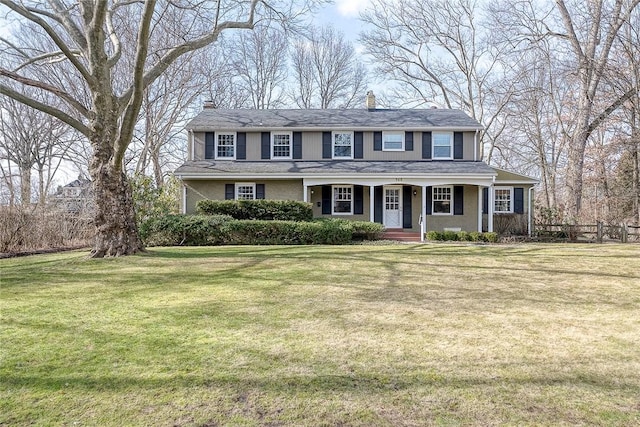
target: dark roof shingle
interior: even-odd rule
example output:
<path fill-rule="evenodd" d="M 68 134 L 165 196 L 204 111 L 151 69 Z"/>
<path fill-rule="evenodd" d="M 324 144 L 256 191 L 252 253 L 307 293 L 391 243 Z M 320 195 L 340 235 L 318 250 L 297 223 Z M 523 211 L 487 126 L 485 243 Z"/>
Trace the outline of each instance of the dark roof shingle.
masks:
<path fill-rule="evenodd" d="M 255 110 L 247 109 L 226 110 L 206 108 L 186 125 L 187 129 L 195 131 L 226 130 L 237 130 L 306 129 L 367 129 L 402 128 L 415 130 L 437 128 L 463 130 L 467 129 L 472 130 L 483 128 L 480 124 L 461 110 L 441 109 L 330 109 L 322 110 L 310 109 Z"/>

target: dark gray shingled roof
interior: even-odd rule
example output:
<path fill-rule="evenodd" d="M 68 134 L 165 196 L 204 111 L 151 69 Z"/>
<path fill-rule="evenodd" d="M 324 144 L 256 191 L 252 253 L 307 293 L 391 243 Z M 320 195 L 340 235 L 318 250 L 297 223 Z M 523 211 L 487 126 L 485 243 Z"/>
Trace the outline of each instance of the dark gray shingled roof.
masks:
<path fill-rule="evenodd" d="M 331 109 L 324 110 L 312 109 L 256 110 L 245 109 L 226 110 L 206 108 L 187 124 L 186 128 L 193 131 L 283 129 L 351 129 L 367 129 L 384 130 L 384 128 L 404 128 L 408 130 L 415 130 L 437 128 L 444 128 L 460 130 L 469 129 L 473 130 L 483 128 L 479 123 L 460 110 L 444 109 Z"/>
<path fill-rule="evenodd" d="M 268 160 L 266 161 L 194 161 L 186 162 L 175 171 L 175 175 L 190 176 L 202 176 L 221 177 L 229 175 L 248 174 L 259 176 L 282 175 L 302 176 L 325 175 L 361 174 L 365 175 L 378 174 L 417 175 L 423 174 L 454 175 L 479 175 L 496 176 L 495 170 L 483 162 L 465 161 L 364 161 L 360 160 L 300 161 L 278 161 Z"/>

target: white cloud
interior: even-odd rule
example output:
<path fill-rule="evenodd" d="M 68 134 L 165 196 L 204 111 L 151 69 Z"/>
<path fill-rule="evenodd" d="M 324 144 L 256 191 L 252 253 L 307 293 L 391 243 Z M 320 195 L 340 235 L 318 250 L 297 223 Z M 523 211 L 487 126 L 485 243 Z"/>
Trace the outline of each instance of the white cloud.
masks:
<path fill-rule="evenodd" d="M 364 10 L 367 5 L 369 4 L 369 0 L 336 0 L 336 7 L 338 11 L 342 16 L 351 17 L 356 17 L 360 12 Z"/>

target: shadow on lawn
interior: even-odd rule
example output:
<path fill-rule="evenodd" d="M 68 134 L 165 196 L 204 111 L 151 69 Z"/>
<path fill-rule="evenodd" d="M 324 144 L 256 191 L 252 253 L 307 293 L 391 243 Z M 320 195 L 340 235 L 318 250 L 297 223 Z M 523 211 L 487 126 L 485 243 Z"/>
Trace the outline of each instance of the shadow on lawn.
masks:
<path fill-rule="evenodd" d="M 541 387 L 585 387 L 598 390 L 602 393 L 625 390 L 629 393 L 640 394 L 640 385 L 603 374 L 586 373 L 562 373 L 533 377 L 466 377 L 462 368 L 459 376 L 444 376 L 431 373 L 424 374 L 388 375 L 384 373 L 338 375 L 334 374 L 316 375 L 283 376 L 276 378 L 271 376 L 248 378 L 236 375 L 214 376 L 206 377 L 194 375 L 169 375 L 162 378 L 137 377 L 109 374 L 93 376 L 82 375 L 38 376 L 10 374 L 0 376 L 0 381 L 6 389 L 26 390 L 31 389 L 35 392 L 75 391 L 99 391 L 134 392 L 138 389 L 147 391 L 155 389 L 167 390 L 202 388 L 211 388 L 246 391 L 251 390 L 258 390 L 263 392 L 288 394 L 309 393 L 363 392 L 372 394 L 415 389 L 444 388 L 465 389 L 477 387 L 507 387 L 511 386 L 528 388 L 532 386 Z"/>

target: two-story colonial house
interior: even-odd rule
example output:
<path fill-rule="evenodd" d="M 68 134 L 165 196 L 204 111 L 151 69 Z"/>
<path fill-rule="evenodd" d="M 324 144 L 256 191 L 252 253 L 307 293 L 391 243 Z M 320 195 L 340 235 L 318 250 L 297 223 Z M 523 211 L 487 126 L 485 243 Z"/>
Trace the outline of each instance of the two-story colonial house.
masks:
<path fill-rule="evenodd" d="M 400 229 L 413 232 L 436 230 L 492 231 L 494 215 L 509 213 L 530 216 L 532 189 L 536 179 L 492 168 L 480 159 L 479 123 L 461 111 L 445 109 L 376 109 L 373 94 L 367 96 L 367 108 L 331 110 L 220 110 L 206 107 L 188 125 L 188 159 L 175 173 L 183 182 L 183 213 L 195 213 L 197 201 L 203 199 L 257 199 L 298 200 L 312 203 L 314 217 L 337 217 L 382 223 L 388 229 Z"/>

